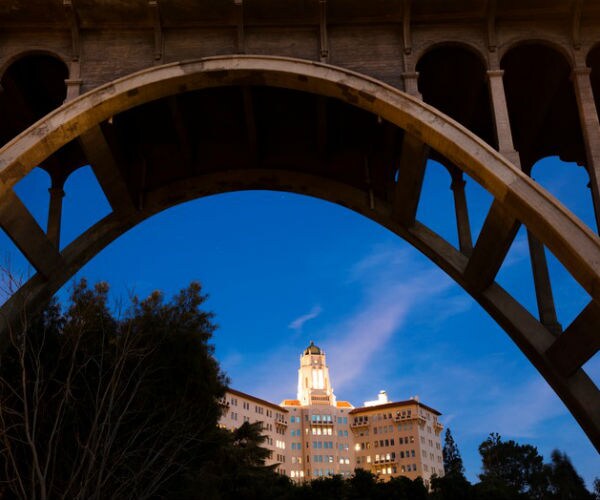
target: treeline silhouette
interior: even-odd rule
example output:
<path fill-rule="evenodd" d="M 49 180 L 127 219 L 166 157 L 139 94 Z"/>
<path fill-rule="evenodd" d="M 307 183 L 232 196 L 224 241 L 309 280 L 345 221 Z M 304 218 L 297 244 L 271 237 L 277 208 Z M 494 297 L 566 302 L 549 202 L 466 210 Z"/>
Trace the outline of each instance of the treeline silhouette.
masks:
<path fill-rule="evenodd" d="M 11 328 L 0 353 L 0 499 L 208 499 L 448 499 L 545 499 L 600 500 L 600 481 L 596 480 L 595 493 L 590 493 L 565 454 L 555 451 L 547 464 L 533 446 L 503 440 L 493 433 L 479 447 L 483 465 L 479 483 L 473 485 L 466 479 L 460 453 L 449 429 L 444 444 L 445 477 L 432 478 L 429 489 L 422 480 L 399 477 L 383 482 L 369 472 L 357 469 L 349 480 L 336 476 L 296 484 L 264 464 L 269 452 L 265 447 L 260 424 L 245 423 L 233 432 L 219 428 L 217 424 L 224 409 L 221 401 L 229 382 L 214 357 L 214 347 L 209 343 L 215 328 L 212 314 L 202 309 L 205 298 L 198 283 L 194 283 L 167 302 L 159 291 L 142 300 L 134 297 L 117 313 L 108 304 L 108 285 L 100 283 L 90 288 L 85 279 L 75 284 L 64 308 L 54 299 L 42 313 L 30 318 L 24 306 L 20 326 Z"/>

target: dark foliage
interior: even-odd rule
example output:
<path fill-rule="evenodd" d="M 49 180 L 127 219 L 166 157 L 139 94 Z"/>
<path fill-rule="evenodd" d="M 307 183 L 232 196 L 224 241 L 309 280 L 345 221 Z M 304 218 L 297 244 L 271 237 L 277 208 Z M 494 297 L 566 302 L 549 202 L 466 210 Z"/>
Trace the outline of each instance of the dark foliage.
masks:
<path fill-rule="evenodd" d="M 123 320 L 115 318 L 107 306 L 108 286 L 102 283 L 90 288 L 84 280 L 74 286 L 66 313 L 53 301 L 39 317 L 26 322 L 22 331 L 12 331 L 9 348 L 2 353 L 0 369 L 0 467 L 4 496 L 29 499 L 62 498 L 147 498 L 161 496 L 178 484 L 183 473 L 191 467 L 199 467 L 209 459 L 220 438 L 216 425 L 222 411 L 218 401 L 226 388 L 226 380 L 213 356 L 212 348 L 208 343 L 214 330 L 211 315 L 199 309 L 205 300 L 199 284 L 194 283 L 167 303 L 159 292 L 142 301 L 134 299 Z"/>

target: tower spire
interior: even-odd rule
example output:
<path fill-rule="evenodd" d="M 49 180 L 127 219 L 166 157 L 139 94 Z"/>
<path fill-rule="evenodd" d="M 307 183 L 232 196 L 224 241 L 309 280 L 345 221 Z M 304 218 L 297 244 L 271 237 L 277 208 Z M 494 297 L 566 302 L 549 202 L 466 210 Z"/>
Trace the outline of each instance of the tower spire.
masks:
<path fill-rule="evenodd" d="M 325 352 L 311 340 L 309 345 L 303 352 L 300 358 L 300 367 L 298 373 L 298 390 L 297 397 L 302 405 L 311 405 L 316 404 L 335 405 L 336 399 L 331 384 L 325 353 Z"/>

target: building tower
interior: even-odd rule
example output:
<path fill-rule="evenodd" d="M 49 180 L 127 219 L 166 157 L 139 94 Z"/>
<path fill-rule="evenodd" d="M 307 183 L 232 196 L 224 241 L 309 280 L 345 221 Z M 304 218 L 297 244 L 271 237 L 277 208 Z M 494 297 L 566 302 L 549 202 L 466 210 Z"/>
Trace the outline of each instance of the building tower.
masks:
<path fill-rule="evenodd" d="M 300 406 L 321 405 L 326 405 L 335 406 L 336 399 L 331 386 L 331 381 L 324 351 L 317 346 L 311 341 L 309 346 L 304 351 L 300 358 L 300 367 L 298 371 L 298 385 L 297 398 L 300 402 Z"/>

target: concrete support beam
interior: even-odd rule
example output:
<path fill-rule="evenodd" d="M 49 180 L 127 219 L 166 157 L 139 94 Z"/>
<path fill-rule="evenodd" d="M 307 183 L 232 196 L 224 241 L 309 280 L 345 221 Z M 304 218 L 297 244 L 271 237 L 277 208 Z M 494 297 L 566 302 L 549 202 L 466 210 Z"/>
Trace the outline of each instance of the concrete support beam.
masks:
<path fill-rule="evenodd" d="M 54 245 L 56 248 L 60 248 L 60 239 L 62 216 L 62 205 L 65 194 L 62 186 L 53 186 L 48 189 L 50 196 L 47 226 L 47 235 L 49 239 Z"/>
<path fill-rule="evenodd" d="M 505 156 L 510 161 L 517 166 L 520 166 L 518 154 L 515 150 L 510 125 L 509 116 L 505 92 L 503 80 L 504 71 L 499 69 L 487 71 L 488 81 L 495 128 L 496 132 L 499 152 Z"/>
<path fill-rule="evenodd" d="M 543 246 L 528 230 L 528 239 L 531 263 L 540 320 L 549 330 L 556 334 L 560 333 L 562 328 L 557 319 L 550 279 Z M 499 151 L 517 167 L 521 167 L 520 157 L 514 147 L 503 80 L 504 70 L 496 69 L 487 72 L 489 86 Z"/>
<path fill-rule="evenodd" d="M 572 76 L 582 131 L 586 150 L 587 162 L 587 169 L 590 179 L 590 186 L 592 193 L 597 229 L 600 230 L 600 126 L 590 79 L 590 68 L 584 67 L 580 67 L 573 71 Z"/>
<path fill-rule="evenodd" d="M 588 305 L 571 324 L 557 339 L 545 353 L 557 370 L 565 377 L 570 377 L 590 359 L 600 348 L 600 307 L 596 303 L 592 301 Z"/>
<path fill-rule="evenodd" d="M 473 248 L 472 237 L 467 204 L 465 189 L 466 182 L 463 180 L 461 174 L 461 178 L 453 178 L 451 186 L 453 193 L 456 219 L 460 251 L 467 256 L 471 255 Z"/>
<path fill-rule="evenodd" d="M 38 272 L 47 278 L 56 270 L 63 266 L 63 260 L 55 245 L 46 235 L 26 207 L 18 197 L 13 190 L 8 190 L 0 199 L 0 226 L 7 234 L 27 259 Z"/>
<path fill-rule="evenodd" d="M 419 139 L 405 131 L 402 147 L 397 180 L 392 207 L 392 218 L 401 224 L 406 227 L 411 227 L 415 221 L 429 151 L 429 147 Z"/>
<path fill-rule="evenodd" d="M 464 278 L 472 287 L 476 291 L 482 291 L 489 287 L 493 282 L 517 233 L 520 224 L 513 215 L 509 213 L 501 203 L 496 200 L 492 204 L 464 273 Z"/>
<path fill-rule="evenodd" d="M 127 213 L 135 210 L 135 206 L 129 189 L 126 181 L 123 176 L 114 150 L 114 146 L 110 145 L 105 134 L 100 125 L 96 125 L 80 136 L 79 141 L 109 203 L 114 211 Z"/>
<path fill-rule="evenodd" d="M 544 246 L 529 230 L 527 232 L 530 256 L 540 322 L 547 327 L 549 331 L 557 335 L 561 333 L 562 327 L 558 321 L 556 311 L 552 290 L 551 283 Z"/>

